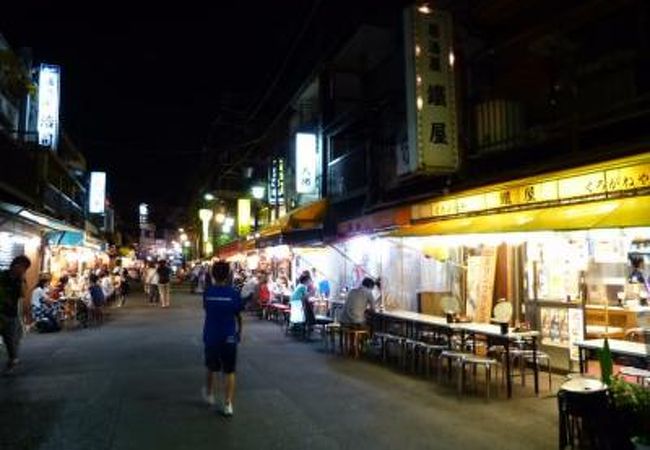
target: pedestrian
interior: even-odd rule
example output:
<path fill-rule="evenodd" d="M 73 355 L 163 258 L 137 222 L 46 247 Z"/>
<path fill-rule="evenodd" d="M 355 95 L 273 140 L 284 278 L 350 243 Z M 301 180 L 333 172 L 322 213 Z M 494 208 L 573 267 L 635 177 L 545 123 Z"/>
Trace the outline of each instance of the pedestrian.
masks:
<path fill-rule="evenodd" d="M 150 263 L 145 276 L 145 279 L 148 286 L 147 295 L 150 305 L 152 306 L 159 302 L 158 279 L 159 279 L 157 270 L 154 263 Z"/>
<path fill-rule="evenodd" d="M 215 263 L 212 269 L 214 284 L 208 288 L 203 297 L 205 316 L 203 335 L 205 364 L 207 369 L 206 378 L 206 385 L 203 389 L 203 398 L 210 405 L 214 405 L 216 396 L 215 379 L 217 373 L 222 372 L 225 379 L 225 385 L 223 415 L 228 416 L 233 416 L 233 402 L 235 387 L 235 378 L 237 346 L 241 339 L 242 325 L 241 313 L 242 307 L 240 295 L 228 282 L 230 269 L 228 263 L 219 261 Z"/>
<path fill-rule="evenodd" d="M 92 320 L 95 323 L 102 323 L 104 318 L 103 307 L 107 301 L 105 294 L 105 291 L 100 284 L 99 277 L 91 273 L 90 278 L 89 293 L 91 302 L 90 303 L 91 307 L 90 311 Z"/>
<path fill-rule="evenodd" d="M 167 266 L 167 261 L 163 259 L 159 263 L 157 271 L 158 277 L 158 288 L 160 299 L 160 303 L 162 308 L 168 308 L 170 305 L 170 295 L 171 287 L 170 283 L 171 279 L 171 269 Z"/>
<path fill-rule="evenodd" d="M 120 273 L 119 277 L 120 279 L 120 290 L 119 294 L 121 301 L 120 306 L 124 306 L 126 302 L 128 295 L 130 291 L 129 278 L 128 270 L 125 267 Z"/>
<path fill-rule="evenodd" d="M 8 357 L 5 373 L 11 373 L 16 367 L 18 363 L 18 349 L 23 330 L 20 300 L 25 298 L 26 289 L 25 274 L 31 265 L 31 261 L 26 256 L 22 255 L 13 259 L 8 270 L 0 272 L 0 333 L 7 351 Z"/>

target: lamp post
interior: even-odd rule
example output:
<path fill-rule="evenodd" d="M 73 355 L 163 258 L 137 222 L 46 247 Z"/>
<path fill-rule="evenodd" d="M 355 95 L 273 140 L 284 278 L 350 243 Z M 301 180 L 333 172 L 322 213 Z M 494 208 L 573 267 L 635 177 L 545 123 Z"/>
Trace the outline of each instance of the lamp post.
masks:
<path fill-rule="evenodd" d="M 212 244 L 210 241 L 209 229 L 210 221 L 213 216 L 213 211 L 210 209 L 199 209 L 199 217 L 202 223 L 203 252 L 203 256 L 206 256 L 212 253 Z"/>

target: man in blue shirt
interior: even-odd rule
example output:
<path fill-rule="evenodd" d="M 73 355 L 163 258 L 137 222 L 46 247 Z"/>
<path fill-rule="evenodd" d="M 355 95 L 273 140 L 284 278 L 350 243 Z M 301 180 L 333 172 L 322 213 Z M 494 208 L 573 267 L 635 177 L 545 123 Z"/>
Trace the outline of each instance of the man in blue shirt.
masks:
<path fill-rule="evenodd" d="M 203 337 L 205 349 L 205 364 L 207 368 L 206 386 L 203 392 L 205 401 L 212 406 L 215 402 L 215 374 L 223 371 L 225 378 L 225 395 L 223 412 L 225 416 L 233 416 L 233 399 L 235 387 L 235 373 L 237 345 L 240 339 L 242 327 L 241 311 L 242 307 L 240 295 L 233 287 L 228 284 L 230 268 L 227 262 L 216 262 L 211 270 L 216 284 L 209 287 L 204 293 L 203 299 L 205 314 Z"/>

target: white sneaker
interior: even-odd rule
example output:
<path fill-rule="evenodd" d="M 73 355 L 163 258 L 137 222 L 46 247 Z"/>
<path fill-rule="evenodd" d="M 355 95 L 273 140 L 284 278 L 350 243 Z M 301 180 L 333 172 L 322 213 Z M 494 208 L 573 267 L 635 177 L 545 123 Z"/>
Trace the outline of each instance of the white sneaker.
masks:
<path fill-rule="evenodd" d="M 214 406 L 215 404 L 215 398 L 213 394 L 209 395 L 206 388 L 204 386 L 202 389 L 202 397 L 205 402 L 210 406 Z"/>
<path fill-rule="evenodd" d="M 223 412 L 224 416 L 230 417 L 233 416 L 234 410 L 233 412 L 233 407 L 232 403 L 225 403 L 224 406 Z"/>

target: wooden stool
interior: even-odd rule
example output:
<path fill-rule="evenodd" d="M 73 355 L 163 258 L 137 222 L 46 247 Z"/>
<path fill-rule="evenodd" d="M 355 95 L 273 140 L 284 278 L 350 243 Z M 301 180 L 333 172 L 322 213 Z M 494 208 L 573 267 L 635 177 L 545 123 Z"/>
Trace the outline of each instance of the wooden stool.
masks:
<path fill-rule="evenodd" d="M 330 351 L 330 348 L 333 353 L 336 353 L 336 336 L 338 335 L 340 340 L 341 328 L 341 323 L 331 323 L 325 325 L 322 329 L 323 343 L 326 351 Z"/>
<path fill-rule="evenodd" d="M 341 333 L 342 347 L 345 354 L 353 354 L 356 360 L 359 358 L 361 345 L 369 338 L 369 332 L 366 328 L 353 327 L 355 326 L 341 326 Z"/>

